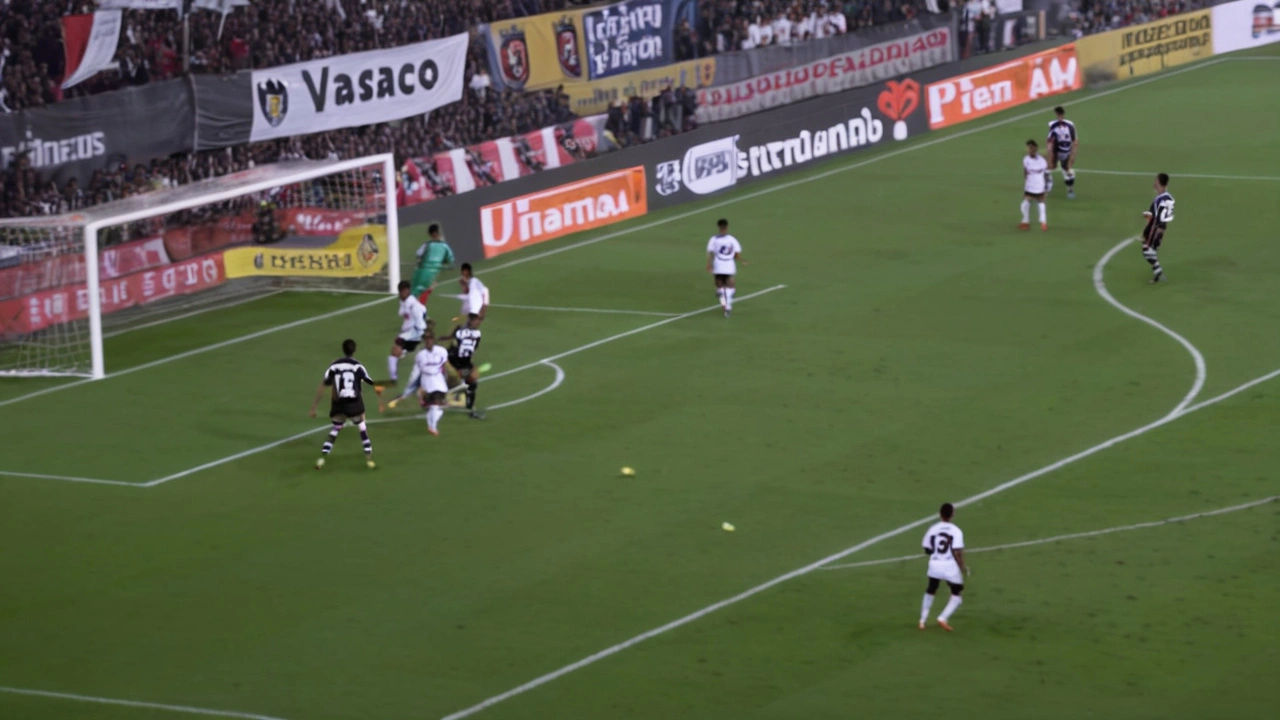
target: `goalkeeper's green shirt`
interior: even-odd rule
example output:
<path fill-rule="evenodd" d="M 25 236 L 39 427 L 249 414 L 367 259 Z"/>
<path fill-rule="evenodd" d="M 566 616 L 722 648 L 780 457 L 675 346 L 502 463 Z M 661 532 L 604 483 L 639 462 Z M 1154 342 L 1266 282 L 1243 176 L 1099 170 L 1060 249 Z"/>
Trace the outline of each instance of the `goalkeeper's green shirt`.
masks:
<path fill-rule="evenodd" d="M 452 264 L 455 260 L 453 251 L 444 240 L 431 240 L 424 244 L 417 253 L 419 259 L 417 269 L 438 272 L 444 264 Z"/>

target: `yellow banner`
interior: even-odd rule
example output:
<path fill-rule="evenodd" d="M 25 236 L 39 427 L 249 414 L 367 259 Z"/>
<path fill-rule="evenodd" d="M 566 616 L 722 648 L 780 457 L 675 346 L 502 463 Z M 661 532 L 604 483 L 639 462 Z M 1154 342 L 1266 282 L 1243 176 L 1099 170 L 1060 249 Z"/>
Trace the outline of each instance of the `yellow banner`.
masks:
<path fill-rule="evenodd" d="M 584 116 L 606 113 L 611 103 L 617 100 L 626 101 L 635 95 L 647 99 L 657 95 L 669 85 L 676 89 L 682 85 L 694 90 L 711 85 L 715 77 L 716 66 L 714 57 L 679 62 L 659 68 L 637 71 L 599 80 L 565 85 L 562 91 L 570 97 L 570 106 L 575 115 Z"/>
<path fill-rule="evenodd" d="M 492 61 L 491 66 L 499 76 L 495 78 L 500 86 L 529 90 L 545 89 L 583 81 L 587 76 L 582 47 L 583 10 L 567 10 L 562 13 L 547 13 L 504 21 L 480 27 Z"/>
<path fill-rule="evenodd" d="M 1146 75 L 1212 55 L 1212 14 L 1208 9 L 1174 16 L 1157 21 L 1084 37 L 1076 41 L 1077 53 L 1087 85 L 1113 81 L 1119 78 Z"/>
<path fill-rule="evenodd" d="M 336 241 L 323 248 L 298 248 L 267 246 L 255 246 L 234 248 L 223 252 L 226 277 L 231 278 L 267 276 L 342 277 L 363 277 L 379 273 L 387 263 L 385 225 L 364 225 L 350 228 L 342 232 Z"/>

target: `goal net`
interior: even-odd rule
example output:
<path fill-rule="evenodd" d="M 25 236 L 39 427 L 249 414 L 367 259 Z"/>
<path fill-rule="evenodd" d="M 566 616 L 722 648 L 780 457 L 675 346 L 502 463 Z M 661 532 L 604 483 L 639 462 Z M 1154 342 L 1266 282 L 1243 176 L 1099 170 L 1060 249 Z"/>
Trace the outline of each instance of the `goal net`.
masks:
<path fill-rule="evenodd" d="M 342 161 L 289 161 L 178 187 L 155 189 L 64 216 L 0 220 L 0 375 L 75 375 L 102 378 L 105 374 L 104 339 L 139 327 L 288 290 L 315 290 L 345 292 L 394 292 L 400 273 L 393 158 L 387 154 Z"/>

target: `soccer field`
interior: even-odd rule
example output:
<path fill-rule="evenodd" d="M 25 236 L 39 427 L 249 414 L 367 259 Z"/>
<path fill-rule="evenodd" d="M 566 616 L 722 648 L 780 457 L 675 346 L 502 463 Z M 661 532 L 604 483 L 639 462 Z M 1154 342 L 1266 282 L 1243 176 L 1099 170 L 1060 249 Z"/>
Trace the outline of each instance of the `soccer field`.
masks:
<path fill-rule="evenodd" d="M 297 720 L 435 718 L 911 718 L 1272 718 L 1278 702 L 1280 553 L 1280 412 L 1280 168 L 1280 52 L 1255 51 L 1037 104 L 617 227 L 536 248 L 476 268 L 494 294 L 480 359 L 495 366 L 479 390 L 487 421 L 450 413 L 433 439 L 418 414 L 390 411 L 370 427 L 378 470 L 366 470 L 355 431 L 345 430 L 323 472 L 312 470 L 324 424 L 305 414 L 318 379 L 346 336 L 360 342 L 359 358 L 379 377 L 399 321 L 389 298 L 288 293 L 108 338 L 105 381 L 0 380 L 0 407 L 12 421 L 0 467 L 0 718 L 150 720 L 190 715 Z M 973 571 L 951 633 L 916 630 L 925 568 L 918 547 L 924 524 L 944 500 L 956 501 Z M 1077 200 L 1067 202 L 1058 176 L 1045 233 L 1017 231 L 1023 141 L 1041 139 L 1059 102 L 1081 131 Z M 1170 172 L 1178 210 L 1160 254 L 1168 282 L 1155 285 L 1135 243 L 1156 171 Z M 721 215 L 746 248 L 734 317 L 722 319 L 702 252 Z M 429 306 L 443 327 L 456 302 L 435 297 Z"/>

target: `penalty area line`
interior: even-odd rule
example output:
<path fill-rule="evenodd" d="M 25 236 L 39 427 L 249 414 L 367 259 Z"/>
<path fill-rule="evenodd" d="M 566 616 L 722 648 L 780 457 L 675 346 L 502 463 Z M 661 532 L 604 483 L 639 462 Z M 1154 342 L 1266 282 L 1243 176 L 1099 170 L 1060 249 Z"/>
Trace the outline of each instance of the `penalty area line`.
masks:
<path fill-rule="evenodd" d="M 36 473 L 21 472 L 0 470 L 0 476 L 61 481 L 79 483 L 112 485 L 138 487 L 145 487 L 145 484 L 132 482 L 104 479 Z"/>
<path fill-rule="evenodd" d="M 533 311 L 566 312 L 631 315 L 666 317 L 675 317 L 678 313 L 622 309 L 571 307 L 561 307 L 515 304 L 494 304 L 489 307 Z"/>
<path fill-rule="evenodd" d="M 1169 173 L 1172 179 L 1197 179 L 1243 181 L 1280 181 L 1280 176 L 1235 175 L 1217 174 Z M 1108 170 L 1100 169 L 1075 169 L 1075 174 L 1084 174 L 1118 176 L 1156 177 L 1157 172 Z"/>
<path fill-rule="evenodd" d="M 975 548 L 964 548 L 966 557 L 971 554 L 1029 547 L 1058 542 L 1097 537 L 1118 533 L 1154 528 L 1224 515 L 1249 509 L 1272 503 L 1280 499 L 1280 494 L 1245 503 L 1212 510 L 1159 520 L 1118 526 L 1083 532 L 1072 533 L 1025 541 Z M 835 565 L 829 565 L 818 569 L 825 571 L 850 569 L 919 560 L 920 554 L 902 556 Z"/>
<path fill-rule="evenodd" d="M 4 693 L 96 704 L 151 709 L 176 713 L 217 717 L 236 718 L 242 720 L 284 720 L 281 718 L 258 714 L 196 707 L 102 697 L 32 689 L 0 686 L 0 693 Z"/>
<path fill-rule="evenodd" d="M 550 366 L 557 371 L 557 380 L 552 387 L 543 390 L 540 395 L 557 388 L 564 378 L 563 373 L 556 361 L 615 341 L 651 330 L 674 322 L 721 309 L 717 304 L 673 316 L 604 338 L 524 365 L 487 376 L 489 381 L 541 366 Z M 263 452 L 328 429 L 327 425 L 299 432 L 287 437 L 154 480 L 138 484 L 143 487 L 154 487 Z M 786 288 L 783 283 L 736 298 L 739 303 Z M 524 402 L 538 395 L 519 400 Z M 517 404 L 512 402 L 502 406 Z"/>

